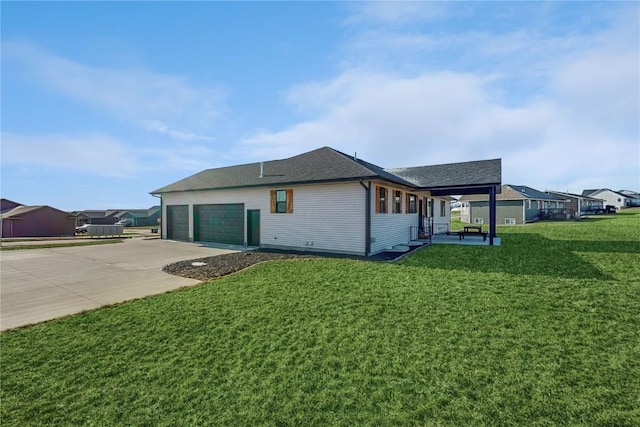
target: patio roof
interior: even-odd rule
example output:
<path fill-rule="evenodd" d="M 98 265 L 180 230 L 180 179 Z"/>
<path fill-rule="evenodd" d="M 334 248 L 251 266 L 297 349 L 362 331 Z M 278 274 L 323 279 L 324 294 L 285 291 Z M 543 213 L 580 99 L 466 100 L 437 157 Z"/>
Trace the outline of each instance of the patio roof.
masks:
<path fill-rule="evenodd" d="M 410 182 L 422 189 L 430 190 L 432 195 L 477 194 L 488 194 L 492 186 L 498 193 L 501 183 L 501 159 L 484 160 L 426 166 L 387 169 L 385 170 Z"/>

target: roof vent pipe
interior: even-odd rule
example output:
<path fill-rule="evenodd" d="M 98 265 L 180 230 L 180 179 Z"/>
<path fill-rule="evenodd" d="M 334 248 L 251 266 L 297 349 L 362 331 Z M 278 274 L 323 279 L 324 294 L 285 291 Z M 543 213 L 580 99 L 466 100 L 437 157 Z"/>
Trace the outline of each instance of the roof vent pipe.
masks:
<path fill-rule="evenodd" d="M 258 177 L 263 178 L 264 176 L 264 162 L 260 162 L 260 176 Z"/>

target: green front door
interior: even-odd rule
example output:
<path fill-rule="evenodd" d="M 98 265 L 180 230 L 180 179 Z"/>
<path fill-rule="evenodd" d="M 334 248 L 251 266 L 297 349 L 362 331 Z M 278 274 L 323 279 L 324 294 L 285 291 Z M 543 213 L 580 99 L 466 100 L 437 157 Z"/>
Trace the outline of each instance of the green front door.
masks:
<path fill-rule="evenodd" d="M 260 210 L 247 210 L 247 241 L 248 246 L 260 246 Z"/>

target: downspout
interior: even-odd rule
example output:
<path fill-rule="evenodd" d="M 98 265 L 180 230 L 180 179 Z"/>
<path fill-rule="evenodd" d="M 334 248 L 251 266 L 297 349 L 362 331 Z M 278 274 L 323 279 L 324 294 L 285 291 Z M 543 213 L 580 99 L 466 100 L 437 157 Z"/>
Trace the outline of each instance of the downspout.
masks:
<path fill-rule="evenodd" d="M 365 256 L 369 256 L 371 249 L 371 193 L 371 182 L 368 182 L 368 185 L 365 185 L 361 179 L 359 182 L 361 186 L 365 189 L 365 231 Z"/>
<path fill-rule="evenodd" d="M 162 196 L 157 196 L 154 194 L 150 194 L 154 197 L 156 197 L 160 199 L 160 215 L 161 221 L 159 225 L 160 238 L 162 239 L 164 238 L 163 233 L 163 226 L 165 221 L 164 217 L 163 206 L 163 200 Z"/>

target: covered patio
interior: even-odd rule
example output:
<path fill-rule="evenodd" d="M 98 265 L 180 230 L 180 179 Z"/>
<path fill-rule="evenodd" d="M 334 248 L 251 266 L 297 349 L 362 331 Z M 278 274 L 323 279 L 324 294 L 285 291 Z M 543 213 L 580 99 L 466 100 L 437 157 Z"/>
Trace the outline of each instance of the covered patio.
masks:
<path fill-rule="evenodd" d="M 435 234 L 431 236 L 432 243 L 444 244 L 483 245 L 493 246 L 500 245 L 500 240 L 496 234 L 496 196 L 501 190 L 501 159 L 486 160 L 426 166 L 391 169 L 386 170 L 420 187 L 421 191 L 429 191 L 432 196 L 455 196 L 471 194 L 489 194 L 489 226 L 486 240 L 479 236 L 466 236 L 461 239 L 458 233 L 440 234 Z M 419 224 L 423 223 L 422 216 Z"/>

